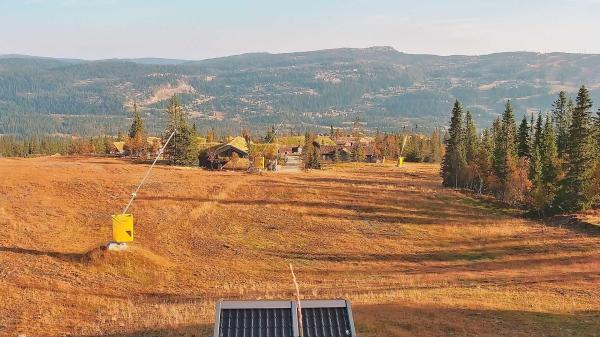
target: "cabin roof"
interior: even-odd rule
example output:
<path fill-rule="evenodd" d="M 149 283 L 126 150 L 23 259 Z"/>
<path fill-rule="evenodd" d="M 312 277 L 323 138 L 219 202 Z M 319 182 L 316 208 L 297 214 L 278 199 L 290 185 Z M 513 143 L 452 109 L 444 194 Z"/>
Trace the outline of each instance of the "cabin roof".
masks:
<path fill-rule="evenodd" d="M 234 138 L 233 138 L 226 143 L 214 143 L 215 145 L 212 143 L 199 144 L 200 150 L 207 150 L 213 148 L 217 155 L 224 152 L 228 150 L 232 150 L 236 152 L 242 156 L 248 155 L 248 147 L 245 138 L 239 136 Z"/>
<path fill-rule="evenodd" d="M 123 141 L 115 141 L 117 142 L 113 142 L 113 145 L 116 150 L 120 153 L 124 152 L 124 148 L 125 142 Z"/>
<path fill-rule="evenodd" d="M 238 149 L 246 153 L 248 153 L 248 148 L 247 143 L 245 138 L 240 136 L 237 136 L 229 141 L 228 143 L 224 144 L 224 146 L 230 146 Z"/>

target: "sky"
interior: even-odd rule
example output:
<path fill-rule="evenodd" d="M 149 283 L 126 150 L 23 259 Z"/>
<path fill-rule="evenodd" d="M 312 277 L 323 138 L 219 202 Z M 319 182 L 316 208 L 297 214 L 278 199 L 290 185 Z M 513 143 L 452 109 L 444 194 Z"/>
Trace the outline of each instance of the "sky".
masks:
<path fill-rule="evenodd" d="M 41 56 L 90 59 L 156 57 L 195 60 L 252 52 L 266 52 L 277 53 L 347 47 L 391 46 L 402 52 L 444 55 L 476 55 L 509 51 L 600 53 L 600 0 L 328 0 L 42 0 L 0 0 L 0 54 L 23 54 Z"/>

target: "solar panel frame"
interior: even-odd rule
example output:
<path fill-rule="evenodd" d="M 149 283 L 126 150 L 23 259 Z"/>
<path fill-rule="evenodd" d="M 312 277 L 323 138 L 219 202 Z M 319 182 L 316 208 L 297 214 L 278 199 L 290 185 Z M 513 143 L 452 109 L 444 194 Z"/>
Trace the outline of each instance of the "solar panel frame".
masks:
<path fill-rule="evenodd" d="M 236 301 L 220 300 L 216 306 L 214 337 L 299 337 L 300 333 L 298 318 L 296 314 L 298 306 L 298 301 Z M 356 337 L 350 301 L 345 300 L 308 300 L 299 302 L 302 310 L 304 337 Z M 235 317 L 235 324 L 231 325 L 233 317 Z M 243 315 L 241 323 L 239 317 Z"/>

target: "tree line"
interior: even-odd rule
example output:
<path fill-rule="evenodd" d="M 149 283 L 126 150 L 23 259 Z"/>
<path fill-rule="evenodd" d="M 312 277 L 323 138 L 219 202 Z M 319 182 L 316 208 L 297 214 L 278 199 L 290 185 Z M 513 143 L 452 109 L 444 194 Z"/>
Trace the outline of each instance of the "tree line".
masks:
<path fill-rule="evenodd" d="M 461 102 L 456 101 L 452 110 L 448 134 L 445 144 L 445 154 L 442 161 L 441 174 L 444 187 L 469 189 L 481 194 L 489 194 L 513 206 L 524 207 L 542 216 L 551 214 L 581 211 L 597 206 L 600 202 L 600 110 L 595 117 L 592 111 L 592 102 L 588 89 L 582 85 L 574 102 L 564 91 L 559 93 L 549 112 L 524 117 L 517 127 L 510 99 L 506 104 L 502 116 L 496 119 L 491 127 L 478 133 L 469 110 L 464 112 Z"/>
<path fill-rule="evenodd" d="M 361 141 L 365 135 L 359 130 L 354 127 L 352 133 L 346 133 L 339 129 L 334 129 L 332 125 L 329 137 L 336 142 L 342 137 L 349 138 L 354 140 L 354 145 L 347 148 L 341 145 L 337 145 L 333 152 L 331 160 L 334 164 L 341 161 L 364 162 L 367 158 L 367 147 L 371 156 L 371 161 L 396 160 L 400 157 L 404 157 L 406 162 L 419 162 L 440 163 L 444 154 L 443 137 L 441 130 L 436 128 L 429 137 L 424 135 L 400 132 L 394 133 L 381 133 L 377 131 L 371 142 L 365 142 Z M 305 168 L 319 169 L 322 165 L 322 160 L 319 148 L 318 136 L 313 133 L 306 133 L 304 139 L 303 157 Z M 350 152 L 342 151 L 343 147 Z"/>
<path fill-rule="evenodd" d="M 25 138 L 21 138 L 13 136 L 0 136 L 0 157 L 29 157 L 41 155 L 53 155 L 55 154 L 68 155 L 110 154 L 113 148 L 113 144 L 118 138 L 109 136 L 87 137 L 40 136 L 35 135 Z"/>

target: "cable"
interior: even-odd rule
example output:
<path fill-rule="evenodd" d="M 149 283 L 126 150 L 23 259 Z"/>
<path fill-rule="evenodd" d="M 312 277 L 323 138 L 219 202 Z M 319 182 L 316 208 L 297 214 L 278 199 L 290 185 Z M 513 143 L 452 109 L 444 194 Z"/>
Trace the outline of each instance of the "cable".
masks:
<path fill-rule="evenodd" d="M 155 165 L 157 161 L 164 151 L 166 147 L 174 136 L 176 132 L 177 131 L 173 131 L 163 146 L 159 151 L 151 166 L 146 173 L 142 179 L 140 183 L 136 189 L 131 195 L 131 198 L 128 203 L 123 210 L 122 214 L 125 214 L 133 202 L 142 186 L 148 177 L 150 173 L 150 172 Z"/>

